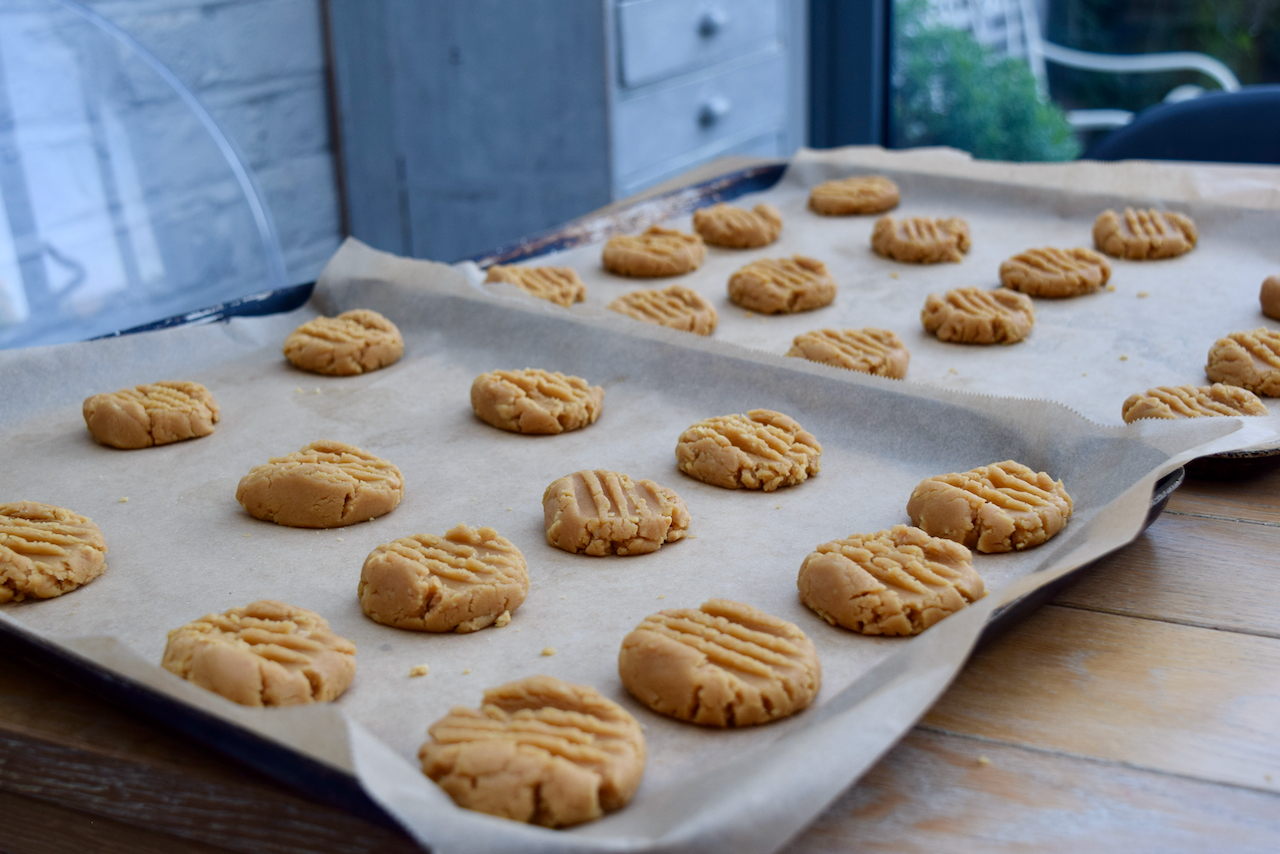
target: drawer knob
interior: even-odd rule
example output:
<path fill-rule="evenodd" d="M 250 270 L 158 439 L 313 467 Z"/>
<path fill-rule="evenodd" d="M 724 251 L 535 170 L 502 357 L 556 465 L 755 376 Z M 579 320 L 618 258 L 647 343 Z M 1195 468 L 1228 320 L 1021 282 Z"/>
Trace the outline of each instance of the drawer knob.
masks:
<path fill-rule="evenodd" d="M 698 22 L 698 34 L 704 38 L 709 39 L 715 36 L 725 29 L 729 22 L 729 16 L 723 9 L 713 8 L 703 13 Z"/>
<path fill-rule="evenodd" d="M 729 100 L 722 96 L 713 96 L 702 103 L 699 110 L 698 117 L 699 124 L 705 127 L 709 127 L 719 122 L 730 112 L 731 104 Z"/>

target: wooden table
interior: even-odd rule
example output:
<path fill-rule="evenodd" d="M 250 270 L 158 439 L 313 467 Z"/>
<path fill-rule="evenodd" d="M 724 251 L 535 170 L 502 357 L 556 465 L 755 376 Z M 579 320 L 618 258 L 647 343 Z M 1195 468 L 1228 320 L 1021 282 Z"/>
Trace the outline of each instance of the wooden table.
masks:
<path fill-rule="evenodd" d="M 1230 481 L 1190 481 L 1175 493 L 1164 514 L 1136 542 L 1100 562 L 1054 602 L 975 655 L 940 702 L 912 732 L 785 849 L 789 854 L 846 851 L 1268 851 L 1280 848 L 1280 473 L 1280 465 Z M 0 659 L 0 851 L 21 854 L 57 852 L 353 852 L 418 851 L 405 835 L 298 796 L 267 778 L 18 661 Z"/>

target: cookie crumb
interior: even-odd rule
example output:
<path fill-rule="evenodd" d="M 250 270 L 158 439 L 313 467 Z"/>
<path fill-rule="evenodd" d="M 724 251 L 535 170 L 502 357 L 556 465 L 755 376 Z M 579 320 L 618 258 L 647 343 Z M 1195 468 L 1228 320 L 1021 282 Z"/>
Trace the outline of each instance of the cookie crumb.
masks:
<path fill-rule="evenodd" d="M 1088 373 L 1086 372 L 1082 372 L 1081 376 L 1083 377 L 1087 377 L 1088 375 Z"/>
<path fill-rule="evenodd" d="M 1129 357 L 1123 354 L 1119 356 L 1119 360 L 1122 361 L 1127 361 Z"/>
<path fill-rule="evenodd" d="M 556 654 L 556 648 L 548 646 L 544 648 L 541 652 L 541 656 L 552 656 Z"/>
<path fill-rule="evenodd" d="M 696 539 L 698 535 L 694 534 L 689 534 L 686 539 Z"/>
<path fill-rule="evenodd" d="M 462 672 L 463 675 L 467 675 L 471 673 L 471 669 L 464 669 Z"/>
<path fill-rule="evenodd" d="M 314 389 L 314 394 L 316 395 L 320 395 L 321 393 L 321 389 L 317 387 L 317 388 Z"/>
<path fill-rule="evenodd" d="M 665 597 L 665 595 L 658 595 L 657 598 L 660 599 L 664 599 Z"/>
<path fill-rule="evenodd" d="M 1114 292 L 1116 289 L 1114 285 L 1112 284 L 1108 284 L 1105 288 L 1106 291 L 1110 292 Z"/>
<path fill-rule="evenodd" d="M 119 503 L 126 503 L 129 501 L 128 497 L 122 497 L 119 499 Z"/>
<path fill-rule="evenodd" d="M 779 509 L 778 510 L 782 509 L 782 505 L 781 504 L 777 504 L 775 509 Z"/>
<path fill-rule="evenodd" d="M 511 619 L 510 611 L 508 610 L 499 615 L 495 620 L 494 625 L 495 628 L 499 628 L 504 627 L 510 623 Z"/>
<path fill-rule="evenodd" d="M 512 512 L 512 507 L 508 507 L 506 508 L 507 512 Z"/>
<path fill-rule="evenodd" d="M 890 278 L 894 279 L 898 279 L 900 277 L 898 272 L 891 272 L 890 274 Z"/>
<path fill-rule="evenodd" d="M 250 535 L 252 534 L 246 533 L 242 536 L 245 538 L 248 538 L 252 536 Z"/>
<path fill-rule="evenodd" d="M 429 671 L 428 665 L 424 664 L 420 664 L 411 668 L 409 675 L 412 678 L 427 675 Z"/>
<path fill-rule="evenodd" d="M 1267 782 L 1272 782 L 1273 779 L 1271 774 L 1265 774 L 1263 779 Z"/>
<path fill-rule="evenodd" d="M 1145 298 L 1150 295 L 1148 291 L 1140 291 L 1136 294 L 1138 298 Z"/>
<path fill-rule="evenodd" d="M 948 369 L 948 373 L 951 374 L 957 374 L 958 376 L 958 371 L 953 367 L 952 367 Z"/>
<path fill-rule="evenodd" d="M 301 387 L 297 387 L 296 389 L 296 393 L 299 394 L 303 394 L 304 392 L 302 388 Z"/>
<path fill-rule="evenodd" d="M 991 764 L 991 760 L 985 755 L 980 755 L 977 760 L 978 764 L 982 766 L 987 766 Z"/>

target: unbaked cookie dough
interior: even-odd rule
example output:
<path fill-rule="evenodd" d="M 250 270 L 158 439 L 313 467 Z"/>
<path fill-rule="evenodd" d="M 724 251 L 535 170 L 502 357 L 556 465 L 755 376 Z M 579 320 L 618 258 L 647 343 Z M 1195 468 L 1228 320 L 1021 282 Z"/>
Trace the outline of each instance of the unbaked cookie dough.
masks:
<path fill-rule="evenodd" d="M 1259 297 L 1262 313 L 1273 319 L 1280 320 L 1280 276 L 1273 275 L 1266 278 L 1261 285 Z"/>
<path fill-rule="evenodd" d="M 644 619 L 622 642 L 617 666 L 623 684 L 636 699 L 658 713 L 702 726 L 739 727 L 768 723 L 791 715 L 808 706 L 820 689 L 821 671 L 814 645 L 796 625 L 739 602 L 715 598 L 696 608 L 663 610 Z"/>
<path fill-rule="evenodd" d="M 1255 416 L 1268 414 L 1267 408 L 1256 395 L 1246 389 L 1215 382 L 1212 386 L 1170 386 L 1153 388 L 1142 394 L 1134 394 L 1123 402 L 1122 417 L 1127 424 L 1145 418 L 1168 419 L 1220 416 Z"/>
<path fill-rule="evenodd" d="M 878 255 L 902 262 L 924 264 L 944 262 L 960 262 L 970 247 L 970 232 L 966 222 L 959 218 L 908 217 L 898 221 L 886 214 L 875 223 L 871 239 L 872 248 Z"/>
<path fill-rule="evenodd" d="M 586 286 L 572 267 L 528 267 L 513 265 L 494 265 L 488 269 L 485 281 L 489 283 L 505 283 L 510 284 L 537 298 L 552 302 L 566 308 L 586 299 Z"/>
<path fill-rule="evenodd" d="M 705 257 L 705 245 L 702 237 L 654 225 L 638 236 L 618 236 L 610 239 L 603 248 L 602 262 L 606 270 L 617 275 L 644 278 L 673 276 L 687 273 L 699 268 Z"/>
<path fill-rule="evenodd" d="M 1034 324 L 1034 310 L 1030 298 L 1023 294 L 1005 289 L 991 291 L 976 287 L 967 287 L 947 291 L 944 295 L 930 294 L 921 313 L 921 320 L 926 330 L 945 342 L 980 344 L 1012 344 L 1023 340 L 1030 332 Z"/>
<path fill-rule="evenodd" d="M 1210 380 L 1244 388 L 1256 394 L 1271 397 L 1280 397 L 1280 332 L 1264 328 L 1233 333 L 1216 341 L 1209 351 L 1205 371 Z"/>
<path fill-rule="evenodd" d="M 803 560 L 797 581 L 801 601 L 829 623 L 867 635 L 907 636 L 919 633 L 986 594 L 983 581 L 973 569 L 970 549 L 950 540 L 934 537 L 918 528 L 900 525 L 872 534 L 857 534 L 820 545 Z"/>
<path fill-rule="evenodd" d="M 554 828 L 580 824 L 625 807 L 639 785 L 645 765 L 646 747 L 641 727 L 632 715 L 591 687 L 571 684 L 545 675 L 525 678 L 485 691 L 481 709 L 457 706 L 428 729 L 430 738 L 418 752 L 424 774 L 434 781 L 461 807 L 509 819 Z"/>
<path fill-rule="evenodd" d="M 1050 298 L 1068 298 L 1096 292 L 1106 284 L 1111 274 L 1111 266 L 1101 254 L 1084 247 L 1068 249 L 1046 247 L 1027 250 L 1002 262 L 999 269 L 1000 281 L 1004 286 L 1031 296 Z"/>
<path fill-rule="evenodd" d="M 1198 234 L 1193 221 L 1185 215 L 1173 212 L 1164 212 L 1153 209 L 1142 210 L 1126 207 L 1122 215 L 1108 209 L 1098 216 L 1093 227 L 1093 238 L 1098 249 L 1111 256 L 1133 260 L 1151 260 L 1175 257 L 1190 251 L 1196 245 Z"/>
<path fill-rule="evenodd" d="M 976 468 L 967 472 L 941 475 L 924 480 L 913 491 L 906 508 L 912 523 L 930 535 L 955 541 L 983 553 L 999 553 L 1039 546 L 1063 529 L 1072 514 L 1073 504 L 1061 481 L 1055 481 L 1045 472 L 1036 472 L 1022 464 L 1010 460 Z"/>
<path fill-rule="evenodd" d="M 870 374 L 898 379 L 904 378 L 909 363 L 910 355 L 902 340 L 893 331 L 873 328 L 839 330 L 824 329 L 807 332 L 795 337 L 791 348 L 786 355 Z"/>
<path fill-rule="evenodd" d="M 690 517 L 683 500 L 672 490 L 645 478 L 635 483 L 628 475 L 602 470 L 584 470 L 559 478 L 547 487 L 543 496 L 544 521 L 547 540 L 551 545 L 569 552 L 595 556 L 644 554 L 655 551 L 665 543 L 677 541 L 687 535 Z"/>
<path fill-rule="evenodd" d="M 759 259 L 746 265 L 734 273 L 728 281 L 728 295 L 731 301 L 747 309 L 766 314 L 791 313 L 816 309 L 829 305 L 835 298 L 838 286 L 822 261 L 796 254 L 790 258 L 770 259 Z"/>
<path fill-rule="evenodd" d="M 104 571 L 107 548 L 102 532 L 90 519 L 63 508 L 31 501 L 0 504 L 0 603 L 21 602 L 29 597 L 48 599 L 62 595 L 92 581 Z"/>
<path fill-rule="evenodd" d="M 674 283 L 666 288 L 638 290 L 619 297 L 608 304 L 608 309 L 640 321 L 701 335 L 710 335 L 717 325 L 718 315 L 711 302 L 694 290 Z"/>
<path fill-rule="evenodd" d="M 849 215 L 879 213 L 896 207 L 900 197 L 898 185 L 886 177 L 877 175 L 860 175 L 825 182 L 812 188 L 809 199 L 809 206 L 814 212 L 825 215 Z"/>
<path fill-rule="evenodd" d="M 813 436 L 789 416 L 771 410 L 757 409 L 747 413 L 712 417 L 694 424 L 680 435 L 676 448 L 677 467 L 685 474 L 712 485 L 730 489 L 745 488 L 770 492 L 784 486 L 796 485 L 819 472 L 822 447 Z"/>
<path fill-rule="evenodd" d="M 284 355 L 296 368 L 325 375 L 346 376 L 369 372 L 394 364 L 403 354 L 403 339 L 396 325 L 374 310 L 358 309 L 345 312 L 335 317 L 320 317 L 304 323 L 288 336 L 283 347 Z"/>
<path fill-rule="evenodd" d="M 707 244 L 728 248 L 759 248 L 774 242 L 782 230 L 782 219 L 777 209 L 770 204 L 758 204 L 751 211 L 721 203 L 693 212 L 693 227 Z"/>
<path fill-rule="evenodd" d="M 210 614 L 170 632 L 161 664 L 166 670 L 243 706 L 288 706 L 334 700 L 350 686 L 356 670 L 355 644 L 331 631 L 326 620 L 315 612 L 274 600 L 262 600 L 218 614 Z"/>
<path fill-rule="evenodd" d="M 525 599 L 529 586 L 526 562 L 520 550 L 490 527 L 476 529 L 460 523 L 442 536 L 421 533 L 377 546 L 364 561 L 358 586 L 358 598 L 365 614 L 380 624 L 417 631 L 470 633 L 491 625 L 504 626 Z"/>
<path fill-rule="evenodd" d="M 185 381 L 161 381 L 115 392 L 96 394 L 84 400 L 82 411 L 87 426 L 93 438 L 101 444 L 123 449 L 136 449 L 207 436 L 214 431 L 213 425 L 219 421 L 219 408 L 212 395 L 202 384 Z"/>
<path fill-rule="evenodd" d="M 522 370 L 498 370 L 479 375 L 472 384 L 470 395 L 472 406 L 478 417 L 494 427 L 513 432 L 529 434 L 556 434 L 581 428 L 594 423 L 600 415 L 604 391 L 601 386 L 591 386 L 582 378 L 539 369 L 526 368 Z"/>
<path fill-rule="evenodd" d="M 404 479 L 396 466 L 359 448 L 339 442 L 324 440 L 310 443 L 297 452 L 271 459 L 265 464 L 254 467 L 239 482 L 236 498 L 253 517 L 286 526 L 308 528 L 333 528 L 370 520 L 394 510 L 403 496 Z"/>

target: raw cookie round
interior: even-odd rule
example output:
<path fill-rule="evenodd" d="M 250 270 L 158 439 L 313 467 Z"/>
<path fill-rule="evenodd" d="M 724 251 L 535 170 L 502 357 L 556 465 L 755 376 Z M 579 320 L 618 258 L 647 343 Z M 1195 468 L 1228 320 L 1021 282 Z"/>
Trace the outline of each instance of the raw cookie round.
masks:
<path fill-rule="evenodd" d="M 431 738 L 418 751 L 423 771 L 461 807 L 522 822 L 549 827 L 565 827 L 589 821 L 626 806 L 638 786 L 644 770 L 646 747 L 641 727 L 631 714 L 590 687 L 572 684 L 541 674 L 486 690 L 480 710 L 457 706 L 427 730 Z"/>
<path fill-rule="evenodd" d="M 999 268 L 1000 281 L 1006 287 L 1035 297 L 1056 298 L 1074 297 L 1095 292 L 1106 284 L 1111 274 L 1110 265 L 1102 255 L 1090 249 L 1082 247 L 1067 249 L 1046 247 L 1027 250 L 1004 261 Z"/>
<path fill-rule="evenodd" d="M 628 475 L 602 470 L 583 470 L 558 479 L 545 488 L 543 499 L 544 518 L 547 541 L 554 546 L 569 552 L 595 556 L 644 554 L 655 551 L 665 543 L 677 541 L 687 534 L 690 518 L 686 505 L 674 491 L 647 479 L 634 483 Z"/>
<path fill-rule="evenodd" d="M 1061 481 L 1055 481 L 1045 472 L 1036 472 L 1022 464 L 1010 460 L 976 468 L 967 472 L 941 475 L 924 480 L 913 491 L 906 508 L 912 523 L 931 535 L 955 541 L 983 553 L 998 553 L 1024 549 L 1042 544 L 1061 530 L 1072 515 L 1073 504 Z"/>
<path fill-rule="evenodd" d="M 868 635 L 914 636 L 986 594 L 983 581 L 973 569 L 970 549 L 950 540 L 932 537 L 918 528 L 901 525 L 872 534 L 857 534 L 821 545 L 804 559 L 797 580 L 801 601 L 829 623 Z"/>
<path fill-rule="evenodd" d="M 299 369 L 326 375 L 349 376 L 376 370 L 395 363 L 403 354 L 403 340 L 399 329 L 377 311 L 358 309 L 345 312 L 333 318 L 319 317 L 302 324 L 287 337 L 283 349 L 285 357 Z"/>
<path fill-rule="evenodd" d="M 526 562 L 518 548 L 491 528 L 473 528 L 461 523 L 442 536 L 421 533 L 377 546 L 363 563 L 357 594 L 364 613 L 380 624 L 421 631 L 469 633 L 491 625 L 504 626 L 525 599 L 529 586 Z"/>
<path fill-rule="evenodd" d="M 866 373 L 898 379 L 904 378 L 911 355 L 901 340 L 893 331 L 873 328 L 839 330 L 824 329 L 807 332 L 795 337 L 791 348 L 786 355 Z"/>
<path fill-rule="evenodd" d="M 694 424 L 680 435 L 676 448 L 677 467 L 685 474 L 712 485 L 730 489 L 745 488 L 771 492 L 780 487 L 798 484 L 819 472 L 822 447 L 814 437 L 789 416 L 771 410 L 757 409 L 746 413 L 712 417 Z"/>
<path fill-rule="evenodd" d="M 603 248 L 602 261 L 606 271 L 622 276 L 647 278 L 680 275 L 698 269 L 705 257 L 705 246 L 702 237 L 659 226 L 653 226 L 638 236 L 618 236 L 610 239 Z"/>
<path fill-rule="evenodd" d="M 1262 312 L 1267 316 L 1274 319 L 1280 320 L 1280 276 L 1269 276 L 1263 281 L 1259 295 Z"/>
<path fill-rule="evenodd" d="M 600 414 L 604 392 L 602 387 L 589 385 L 583 378 L 539 369 L 527 368 L 513 371 L 499 370 L 479 375 L 473 383 L 470 394 L 471 404 L 478 417 L 492 426 L 513 432 L 529 434 L 557 434 L 587 426 L 595 422 Z"/>
<path fill-rule="evenodd" d="M 717 325 L 718 315 L 712 303 L 695 291 L 682 285 L 674 284 L 665 288 L 640 290 L 628 293 L 612 301 L 606 308 L 640 321 L 702 335 L 710 335 Z"/>
<path fill-rule="evenodd" d="M 0 603 L 19 602 L 29 597 L 44 599 L 60 596 L 90 582 L 104 571 L 107 548 L 102 532 L 90 519 L 63 508 L 31 501 L 0 504 Z"/>
<path fill-rule="evenodd" d="M 813 644 L 796 625 L 739 602 L 714 598 L 697 608 L 663 610 L 644 619 L 622 642 L 617 667 L 624 686 L 637 700 L 661 714 L 704 726 L 737 727 L 768 723 L 803 710 L 819 692 L 822 670 Z"/>
<path fill-rule="evenodd" d="M 779 211 L 770 204 L 758 204 L 750 211 L 721 203 L 693 212 L 693 227 L 707 244 L 729 248 L 758 248 L 774 242 L 781 232 L 782 220 Z"/>
<path fill-rule="evenodd" d="M 1022 340 L 1028 335 L 1034 324 L 1034 311 L 1030 297 L 1005 289 L 990 291 L 975 287 L 948 290 L 944 295 L 930 294 L 920 315 L 926 330 L 947 342 L 981 344 L 1012 344 Z"/>
<path fill-rule="evenodd" d="M 970 247 L 970 233 L 966 222 L 959 218 L 944 218 L 910 217 L 897 222 L 893 217 L 886 215 L 876 221 L 871 238 L 872 249 L 879 255 L 902 262 L 922 264 L 944 262 L 960 262 Z"/>
<path fill-rule="evenodd" d="M 1256 395 L 1245 389 L 1218 383 L 1208 386 L 1195 387 L 1190 385 L 1152 388 L 1143 394 L 1135 394 L 1126 399 L 1122 406 L 1122 418 L 1127 423 L 1146 418 L 1167 419 L 1215 416 L 1247 416 L 1268 415 L 1268 410 Z"/>
<path fill-rule="evenodd" d="M 284 706 L 333 701 L 349 687 L 355 674 L 356 645 L 329 630 L 328 622 L 315 612 L 274 600 L 262 600 L 218 614 L 210 614 L 169 632 L 161 664 L 166 670 L 244 706 Z"/>
<path fill-rule="evenodd" d="M 862 175 L 824 182 L 812 188 L 809 199 L 809 206 L 814 212 L 825 215 L 846 215 L 879 213 L 896 207 L 899 202 L 899 189 L 893 181 L 883 176 L 875 175 Z"/>
<path fill-rule="evenodd" d="M 111 393 L 96 394 L 84 400 L 82 410 L 86 424 L 94 439 L 102 444 L 123 449 L 136 449 L 210 435 L 219 419 L 219 408 L 209 391 L 198 383 L 183 381 L 161 381 Z"/>
<path fill-rule="evenodd" d="M 403 496 L 404 481 L 399 469 L 389 462 L 350 445 L 334 441 L 323 440 L 311 443 L 297 452 L 271 459 L 265 464 L 254 467 L 239 482 L 236 498 L 253 517 L 286 526 L 309 528 L 333 528 L 370 520 L 394 510 Z"/>
<path fill-rule="evenodd" d="M 572 267 L 528 267 L 512 265 L 495 265 L 489 268 L 485 281 L 489 283 L 501 282 L 513 285 L 533 296 L 566 307 L 586 299 L 586 286 Z"/>
<path fill-rule="evenodd" d="M 1173 212 L 1164 212 L 1153 209 L 1143 210 L 1126 207 L 1122 215 L 1107 209 L 1096 220 L 1092 232 L 1096 247 L 1109 255 L 1132 260 L 1150 260 L 1174 257 L 1184 254 L 1194 248 L 1198 235 L 1193 221 L 1185 215 Z"/>
<path fill-rule="evenodd" d="M 837 286 L 823 262 L 803 256 L 796 255 L 789 258 L 756 260 L 736 271 L 728 280 L 728 295 L 731 301 L 747 309 L 767 314 L 799 312 L 824 307 L 835 299 Z"/>
<path fill-rule="evenodd" d="M 1264 328 L 1233 333 L 1216 341 L 1209 351 L 1205 371 L 1210 380 L 1244 388 L 1257 394 L 1270 397 L 1280 397 L 1280 332 Z"/>

